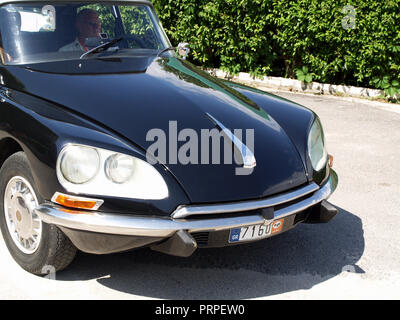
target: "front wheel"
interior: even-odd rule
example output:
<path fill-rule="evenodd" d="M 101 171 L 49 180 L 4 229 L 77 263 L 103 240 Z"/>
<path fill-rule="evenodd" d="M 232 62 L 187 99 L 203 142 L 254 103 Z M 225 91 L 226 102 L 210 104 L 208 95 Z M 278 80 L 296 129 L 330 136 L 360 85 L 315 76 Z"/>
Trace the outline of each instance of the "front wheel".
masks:
<path fill-rule="evenodd" d="M 59 271 L 67 267 L 73 260 L 77 250 L 70 240 L 55 226 L 47 224 L 41 221 L 34 211 L 37 206 L 43 202 L 38 193 L 31 173 L 29 163 L 24 152 L 18 152 L 9 157 L 4 163 L 0 171 L 0 227 L 6 245 L 10 253 L 17 263 L 25 270 L 34 274 L 40 275 L 47 274 L 49 270 Z"/>

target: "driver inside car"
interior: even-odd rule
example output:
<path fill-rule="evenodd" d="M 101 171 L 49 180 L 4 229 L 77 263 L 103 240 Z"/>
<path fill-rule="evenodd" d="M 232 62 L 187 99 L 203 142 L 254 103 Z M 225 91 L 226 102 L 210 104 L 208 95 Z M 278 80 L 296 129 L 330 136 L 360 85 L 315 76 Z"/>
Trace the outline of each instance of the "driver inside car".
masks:
<path fill-rule="evenodd" d="M 85 44 L 87 38 L 100 37 L 101 26 L 101 22 L 97 13 L 97 12 L 91 9 L 83 9 L 78 13 L 75 26 L 78 33 L 77 38 L 71 43 L 66 45 L 59 49 L 60 52 L 75 51 L 87 52 L 91 48 L 87 48 Z"/>

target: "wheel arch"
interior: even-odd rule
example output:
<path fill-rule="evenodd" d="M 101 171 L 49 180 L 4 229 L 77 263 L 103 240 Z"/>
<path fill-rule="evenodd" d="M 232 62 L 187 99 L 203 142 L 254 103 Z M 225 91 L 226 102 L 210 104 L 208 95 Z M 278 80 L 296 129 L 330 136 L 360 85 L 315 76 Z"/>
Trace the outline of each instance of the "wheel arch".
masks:
<path fill-rule="evenodd" d="M 14 139 L 10 137 L 5 137 L 0 140 L 0 168 L 2 167 L 7 158 L 8 158 L 15 153 L 19 152 L 20 151 L 24 151 L 20 143 L 18 142 Z"/>

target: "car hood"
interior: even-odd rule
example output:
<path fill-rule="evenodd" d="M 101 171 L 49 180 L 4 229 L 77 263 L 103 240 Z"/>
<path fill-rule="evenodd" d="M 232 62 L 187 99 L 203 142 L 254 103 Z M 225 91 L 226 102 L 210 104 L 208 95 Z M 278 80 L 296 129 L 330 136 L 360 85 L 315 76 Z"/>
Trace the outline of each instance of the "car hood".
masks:
<path fill-rule="evenodd" d="M 243 95 L 185 61 L 174 58 L 150 58 L 146 57 L 116 62 L 91 59 L 76 62 L 76 68 L 81 69 L 80 73 L 67 72 L 59 73 L 51 72 L 41 69 L 14 67 L 9 69 L 18 84 L 19 89 L 57 104 L 91 119 L 124 137 L 145 150 L 154 145 L 155 141 L 148 138 L 148 132 L 162 132 L 166 134 L 167 151 L 172 148 L 173 152 L 169 153 L 165 165 L 181 185 L 193 203 L 205 203 L 230 201 L 259 198 L 285 191 L 307 183 L 307 178 L 304 164 L 297 150 L 283 129 L 269 114 Z M 201 129 L 216 129 L 216 125 L 207 113 L 230 130 L 239 129 L 243 130 L 242 142 L 246 143 L 246 129 L 254 129 L 254 155 L 256 159 L 256 165 L 249 175 L 237 175 L 238 164 L 201 164 Z M 176 122 L 177 132 L 188 133 L 183 129 L 193 129 L 197 134 L 197 149 L 188 150 L 181 147 L 189 140 L 184 136 L 174 149 L 174 143 L 177 139 L 173 129 Z M 188 155 L 191 152 L 199 152 L 193 159 L 197 158 L 198 164 L 174 164 L 174 152 Z M 103 64 L 113 65 L 118 63 L 111 68 L 114 72 L 106 74 L 92 71 L 105 69 Z M 220 161 L 224 160 L 222 155 Z"/>

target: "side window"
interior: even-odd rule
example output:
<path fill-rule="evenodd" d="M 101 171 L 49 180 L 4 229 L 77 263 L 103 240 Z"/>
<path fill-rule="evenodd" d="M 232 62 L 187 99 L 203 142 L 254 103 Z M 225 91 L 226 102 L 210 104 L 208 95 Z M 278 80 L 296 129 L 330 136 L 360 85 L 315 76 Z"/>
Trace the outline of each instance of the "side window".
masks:
<path fill-rule="evenodd" d="M 132 7 L 126 6 L 124 7 L 120 7 L 121 14 L 123 18 L 124 27 L 127 33 L 139 36 L 144 35 L 147 31 L 147 30 L 151 29 L 151 22 L 147 14 L 142 7 Z"/>
<path fill-rule="evenodd" d="M 22 57 L 37 54 L 41 54 L 51 52 L 56 50 L 52 46 L 52 40 L 56 30 L 56 11 L 55 7 L 51 5 L 33 4 L 16 5 L 6 5 L 0 8 L 1 49 L 0 52 L 1 59 L 3 63 L 9 63 L 18 62 Z"/>
<path fill-rule="evenodd" d="M 56 28 L 56 12 L 54 6 L 48 5 L 41 8 L 27 8 L 24 10 L 19 11 L 21 21 L 20 32 L 54 32 Z"/>
<path fill-rule="evenodd" d="M 120 6 L 120 9 L 126 33 L 132 35 L 134 35 L 138 37 L 145 43 L 147 48 L 159 49 L 159 47 L 154 28 L 154 24 L 153 24 L 145 6 Z"/>

